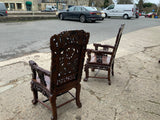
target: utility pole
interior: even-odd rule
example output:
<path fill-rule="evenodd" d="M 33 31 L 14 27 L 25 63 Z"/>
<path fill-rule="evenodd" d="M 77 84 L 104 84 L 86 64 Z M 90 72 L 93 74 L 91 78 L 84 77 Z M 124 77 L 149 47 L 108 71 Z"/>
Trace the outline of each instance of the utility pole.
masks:
<path fill-rule="evenodd" d="M 56 5 L 57 3 L 57 11 L 58 9 L 59 0 L 57 0 Z"/>

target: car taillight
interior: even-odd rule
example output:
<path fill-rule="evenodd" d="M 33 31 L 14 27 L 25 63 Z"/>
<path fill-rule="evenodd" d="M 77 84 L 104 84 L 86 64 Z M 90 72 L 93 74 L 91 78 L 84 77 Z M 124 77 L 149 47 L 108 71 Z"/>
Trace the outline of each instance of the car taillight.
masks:
<path fill-rule="evenodd" d="M 90 14 L 95 15 L 93 14 L 97 14 L 94 12 L 90 12 Z"/>
<path fill-rule="evenodd" d="M 7 14 L 7 11 L 4 12 Z"/>
<path fill-rule="evenodd" d="M 133 7 L 132 9 L 132 13 L 134 11 Z"/>

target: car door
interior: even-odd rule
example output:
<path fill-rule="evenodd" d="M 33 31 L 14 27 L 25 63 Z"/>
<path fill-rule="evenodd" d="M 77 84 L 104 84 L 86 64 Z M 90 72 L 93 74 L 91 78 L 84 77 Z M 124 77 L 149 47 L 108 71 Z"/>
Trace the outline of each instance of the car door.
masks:
<path fill-rule="evenodd" d="M 114 16 L 123 16 L 124 14 L 124 7 L 126 6 L 120 5 L 116 5 L 114 8 L 115 11 Z"/>
<path fill-rule="evenodd" d="M 74 20 L 79 20 L 80 15 L 82 11 L 81 6 L 76 6 L 74 9 L 73 16 L 72 16 Z"/>
<path fill-rule="evenodd" d="M 65 19 L 73 19 L 73 16 L 75 7 L 73 6 L 74 7 L 70 7 L 64 14 Z"/>
<path fill-rule="evenodd" d="M 111 5 L 107 8 L 108 14 L 108 16 L 115 16 L 116 12 L 115 8 L 114 10 L 115 5 Z"/>

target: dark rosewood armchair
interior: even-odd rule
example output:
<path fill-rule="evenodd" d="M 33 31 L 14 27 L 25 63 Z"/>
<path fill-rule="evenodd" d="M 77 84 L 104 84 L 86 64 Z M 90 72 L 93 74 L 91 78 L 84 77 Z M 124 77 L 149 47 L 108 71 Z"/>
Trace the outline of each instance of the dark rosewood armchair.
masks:
<path fill-rule="evenodd" d="M 95 50 L 91 49 L 87 49 L 87 53 L 88 57 L 86 61 L 85 68 L 86 78 L 85 76 L 84 81 L 88 81 L 88 79 L 89 77 L 96 78 L 108 79 L 108 84 L 111 85 L 110 74 L 111 72 L 113 76 L 114 74 L 114 61 L 115 57 L 119 44 L 122 34 L 122 32 L 124 28 L 124 24 L 122 24 L 117 35 L 116 40 L 114 46 L 109 45 L 93 44 L 95 46 Z M 96 69 L 104 70 L 108 71 L 108 75 L 107 77 L 103 77 L 89 76 L 89 69 L 90 67 L 93 72 L 95 68 Z"/>
<path fill-rule="evenodd" d="M 51 59 L 51 68 L 50 72 L 40 67 L 33 61 L 29 61 L 29 63 L 31 67 L 32 72 L 31 89 L 33 93 L 34 98 L 32 101 L 33 105 L 39 102 L 45 106 L 52 111 L 52 120 L 57 120 L 57 108 L 62 106 L 65 104 L 74 100 L 76 100 L 76 103 L 79 108 L 82 106 L 80 100 L 80 91 L 81 87 L 80 83 L 81 79 L 84 60 L 85 55 L 86 47 L 88 43 L 89 37 L 90 34 L 82 30 L 74 30 L 70 31 L 65 31 L 60 33 L 60 34 L 52 36 L 50 39 Z M 68 93 L 74 98 L 58 106 L 56 104 L 56 98 L 64 93 Z M 38 98 L 38 92 L 40 92 L 45 96 L 47 97 L 47 100 L 41 101 Z M 75 87 L 76 91 L 75 96 L 73 95 L 68 91 Z M 49 100 L 51 104 L 51 107 L 46 105 L 45 102 Z"/>

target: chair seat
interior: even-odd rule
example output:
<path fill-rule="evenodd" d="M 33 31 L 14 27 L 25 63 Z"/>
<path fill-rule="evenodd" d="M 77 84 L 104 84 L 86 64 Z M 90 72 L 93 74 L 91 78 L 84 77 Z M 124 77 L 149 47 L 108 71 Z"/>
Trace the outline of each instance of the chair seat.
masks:
<path fill-rule="evenodd" d="M 109 56 L 102 56 L 102 58 L 101 58 L 95 54 L 91 54 L 91 61 L 90 59 L 89 63 L 95 63 L 93 64 L 98 63 L 99 63 L 107 65 L 110 63 L 111 57 Z"/>

